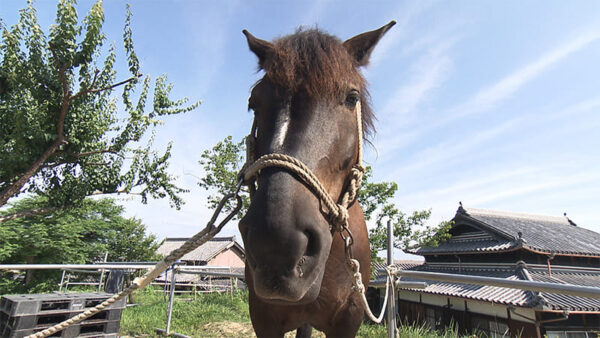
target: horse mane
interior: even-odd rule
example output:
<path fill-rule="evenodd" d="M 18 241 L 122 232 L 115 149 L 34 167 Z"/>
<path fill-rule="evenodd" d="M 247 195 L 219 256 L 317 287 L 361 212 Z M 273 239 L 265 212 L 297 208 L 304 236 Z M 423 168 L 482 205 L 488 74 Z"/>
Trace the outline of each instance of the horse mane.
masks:
<path fill-rule="evenodd" d="M 363 131 L 363 138 L 368 139 L 374 132 L 374 115 L 371 109 L 370 100 L 366 81 L 358 69 L 358 64 L 345 48 L 339 39 L 316 28 L 306 30 L 299 28 L 295 33 L 276 39 L 273 43 L 274 48 L 272 53 L 262 65 L 262 69 L 266 72 L 266 77 L 279 86 L 293 92 L 303 91 L 310 96 L 326 95 L 336 100 L 344 96 L 348 83 L 355 83 L 360 87 Z"/>

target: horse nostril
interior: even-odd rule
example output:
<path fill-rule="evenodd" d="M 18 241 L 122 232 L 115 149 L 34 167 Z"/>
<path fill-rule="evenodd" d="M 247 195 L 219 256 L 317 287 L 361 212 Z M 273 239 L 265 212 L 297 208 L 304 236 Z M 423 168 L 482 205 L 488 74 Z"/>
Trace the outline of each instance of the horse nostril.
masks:
<path fill-rule="evenodd" d="M 304 255 L 305 256 L 314 256 L 318 254 L 321 246 L 319 241 L 318 234 L 312 230 L 306 229 L 305 231 L 304 229 L 304 234 L 307 238 L 307 242 L 306 249 Z"/>

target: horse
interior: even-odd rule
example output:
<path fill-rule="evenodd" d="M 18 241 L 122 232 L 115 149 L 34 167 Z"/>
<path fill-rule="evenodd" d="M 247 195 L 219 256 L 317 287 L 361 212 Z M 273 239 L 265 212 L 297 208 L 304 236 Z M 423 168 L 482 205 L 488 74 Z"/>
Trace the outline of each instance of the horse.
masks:
<path fill-rule="evenodd" d="M 285 332 L 297 329 L 297 337 L 310 337 L 313 327 L 331 337 L 354 337 L 362 322 L 365 309 L 360 294 L 354 291 L 353 277 L 348 265 L 348 251 L 359 262 L 363 285 L 368 285 L 370 273 L 370 249 L 366 224 L 361 207 L 356 201 L 356 192 L 335 217 L 341 217 L 341 228 L 331 216 L 332 211 L 315 192 L 315 187 L 302 179 L 303 173 L 278 165 L 266 164 L 249 175 L 257 184 L 251 183 L 251 200 L 247 212 L 238 223 L 246 252 L 245 275 L 249 291 L 249 306 L 252 325 L 258 337 L 283 337 Z M 299 29 L 293 34 L 270 41 L 261 40 L 243 29 L 250 50 L 257 56 L 259 70 L 264 70 L 264 76 L 252 87 L 247 109 L 254 112 L 254 122 L 250 136 L 249 155 L 252 159 L 282 155 L 306 170 L 338 205 L 361 161 L 362 141 L 374 133 L 374 115 L 370 108 L 370 99 L 365 80 L 360 71 L 368 62 L 373 49 L 382 37 L 396 22 L 392 21 L 381 28 L 354 36 L 344 42 L 318 29 Z"/>

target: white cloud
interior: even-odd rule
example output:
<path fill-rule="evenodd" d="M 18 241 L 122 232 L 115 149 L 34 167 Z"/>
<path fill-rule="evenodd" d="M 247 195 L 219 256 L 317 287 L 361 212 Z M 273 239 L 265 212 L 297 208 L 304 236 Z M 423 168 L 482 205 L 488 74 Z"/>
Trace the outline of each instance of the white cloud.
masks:
<path fill-rule="evenodd" d="M 576 52 L 585 48 L 600 38 L 600 30 L 596 29 L 577 34 L 575 39 L 570 40 L 543 54 L 532 62 L 518 69 L 494 83 L 478 91 L 462 103 L 443 112 L 421 123 L 423 127 L 411 129 L 401 135 L 396 134 L 386 139 L 379 149 L 385 149 L 384 154 L 390 154 L 424 137 L 424 135 L 457 120 L 462 119 L 468 116 L 485 112 L 493 109 L 512 96 L 524 86 L 547 71 L 553 66 Z"/>
<path fill-rule="evenodd" d="M 412 28 L 411 26 L 419 15 L 424 12 L 433 7 L 438 1 L 409 1 L 403 3 L 398 9 L 392 12 L 390 19 L 394 19 L 396 21 L 396 25 L 391 30 L 387 32 L 384 38 L 379 42 L 372 55 L 370 61 L 370 67 L 367 69 L 374 69 L 381 62 L 390 55 L 390 52 L 395 51 L 398 44 L 403 41 L 406 36 L 408 36 Z"/>
<path fill-rule="evenodd" d="M 485 143 L 512 129 L 521 123 L 522 118 L 516 118 L 504 122 L 492 128 L 467 135 L 461 135 L 458 140 L 444 141 L 419 151 L 411 158 L 406 160 L 404 164 L 399 165 L 397 170 L 390 171 L 387 176 L 389 180 L 399 177 L 404 177 L 412 173 L 421 171 L 427 169 L 435 170 L 436 166 L 443 162 L 446 162 L 452 159 L 458 159 L 462 157 L 467 156 L 469 152 L 475 151 Z"/>
<path fill-rule="evenodd" d="M 521 88 L 548 70 L 554 65 L 576 52 L 581 50 L 600 38 L 600 31 L 594 30 L 582 34 L 578 34 L 576 38 L 565 43 L 543 54 L 536 60 L 515 71 L 493 84 L 480 90 L 464 102 L 453 108 L 446 115 L 448 117 L 439 121 L 438 125 L 443 125 L 451 121 L 473 114 L 487 111 L 495 107 L 503 101 L 509 98 Z"/>
<path fill-rule="evenodd" d="M 495 193 L 489 193 L 470 200 L 470 204 L 479 205 L 488 204 L 492 202 L 496 202 L 507 199 L 520 200 L 525 200 L 523 196 L 535 193 L 567 188 L 579 184 L 591 182 L 597 182 L 600 178 L 600 173 L 592 174 L 585 172 L 583 173 L 580 172 L 569 175 L 562 174 L 557 176 L 546 178 L 539 178 L 536 180 L 532 177 L 531 183 L 516 185 L 499 190 Z M 520 196 L 522 198 L 516 198 Z"/>
<path fill-rule="evenodd" d="M 381 112 L 387 126 L 393 125 L 396 130 L 399 126 L 399 124 L 408 123 L 406 115 L 413 113 L 414 114 L 417 108 L 431 93 L 443 83 L 447 76 L 452 65 L 452 61 L 449 55 L 449 51 L 457 40 L 455 37 L 438 43 L 434 42 L 433 46 L 426 52 L 424 56 L 412 65 L 411 70 L 411 77 L 409 81 L 400 85 L 394 92 L 383 108 Z"/>

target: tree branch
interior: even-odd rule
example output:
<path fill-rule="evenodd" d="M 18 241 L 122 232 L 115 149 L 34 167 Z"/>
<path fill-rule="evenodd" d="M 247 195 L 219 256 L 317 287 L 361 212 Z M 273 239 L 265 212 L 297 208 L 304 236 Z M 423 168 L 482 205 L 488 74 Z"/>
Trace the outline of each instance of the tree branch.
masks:
<path fill-rule="evenodd" d="M 67 207 L 43 207 L 45 208 L 41 208 L 24 211 L 11 214 L 3 216 L 0 216 L 0 223 L 7 221 L 8 221 L 19 218 L 24 218 L 36 216 L 50 213 L 54 211 L 69 208 Z"/>
<path fill-rule="evenodd" d="M 96 191 L 91 194 L 93 196 L 105 195 L 120 194 L 135 195 L 140 196 L 143 194 L 139 193 L 129 192 L 125 189 L 121 189 L 113 192 L 108 192 Z"/>
<path fill-rule="evenodd" d="M 89 92 L 89 88 L 93 88 L 95 86 L 100 70 L 96 68 L 92 82 L 88 88 L 80 90 L 78 93 L 71 97 L 71 100 L 73 100 L 79 97 L 88 93 Z"/>
<path fill-rule="evenodd" d="M 19 192 L 27 182 L 53 154 L 55 154 L 61 145 L 66 143 L 64 135 L 64 122 L 70 103 L 70 93 L 66 79 L 66 66 L 59 66 L 58 73 L 59 78 L 62 84 L 63 92 L 63 96 L 61 101 L 61 105 L 56 124 L 57 135 L 55 140 L 23 174 L 20 178 L 10 185 L 0 193 L 0 207 L 4 206 L 10 198 Z M 57 65 L 58 65 L 58 59 L 51 45 L 50 49 Z"/>
<path fill-rule="evenodd" d="M 143 76 L 143 74 L 139 73 L 139 74 L 126 80 L 124 80 L 120 82 L 106 87 L 95 89 L 91 89 L 90 92 L 98 92 L 114 88 L 135 80 Z"/>
<path fill-rule="evenodd" d="M 64 149 L 64 153 L 74 157 L 84 157 L 92 155 L 99 154 L 109 153 L 117 155 L 119 153 L 115 151 L 110 149 L 106 149 L 102 150 L 98 150 L 85 152 L 75 153 L 72 152 Z"/>
<path fill-rule="evenodd" d="M 97 70 L 94 80 L 92 84 L 89 88 L 82 90 L 70 98 L 71 99 L 75 99 L 82 96 L 90 93 L 94 93 L 103 91 L 115 88 L 116 87 L 120 86 L 133 81 L 142 76 L 144 75 L 140 73 L 128 79 L 122 81 L 105 87 L 99 88 L 92 88 L 94 85 L 96 81 L 96 76 L 98 71 Z"/>

